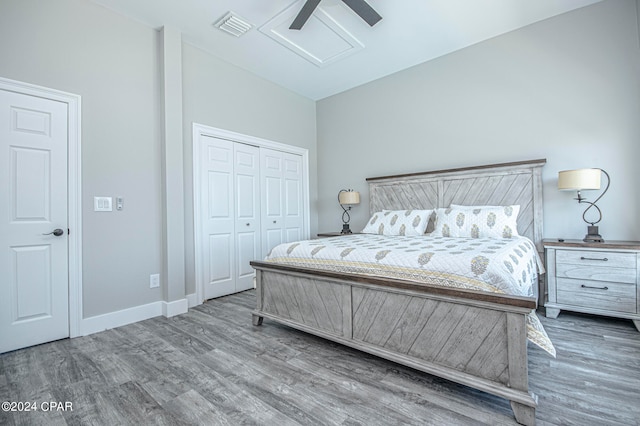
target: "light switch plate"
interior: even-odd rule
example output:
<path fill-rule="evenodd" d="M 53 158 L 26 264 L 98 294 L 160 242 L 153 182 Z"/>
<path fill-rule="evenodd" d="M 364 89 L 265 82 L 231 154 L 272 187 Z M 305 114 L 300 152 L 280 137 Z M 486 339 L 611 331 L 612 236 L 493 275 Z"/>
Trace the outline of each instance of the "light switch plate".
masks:
<path fill-rule="evenodd" d="M 97 196 L 95 197 L 94 198 L 94 211 L 99 212 L 111 212 L 112 210 L 112 198 L 110 197 L 102 197 Z"/>

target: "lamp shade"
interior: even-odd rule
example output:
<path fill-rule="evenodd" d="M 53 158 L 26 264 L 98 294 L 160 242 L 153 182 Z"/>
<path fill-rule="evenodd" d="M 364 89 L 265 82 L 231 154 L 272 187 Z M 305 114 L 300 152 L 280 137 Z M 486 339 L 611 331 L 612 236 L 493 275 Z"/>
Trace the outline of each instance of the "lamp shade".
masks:
<path fill-rule="evenodd" d="M 589 169 L 583 169 L 560 171 L 558 177 L 558 190 L 596 190 L 601 188 L 601 170 L 599 169 L 587 168 Z"/>
<path fill-rule="evenodd" d="M 350 205 L 359 204 L 360 202 L 360 196 L 359 192 L 355 191 L 343 191 L 339 193 L 339 203 L 342 205 Z"/>

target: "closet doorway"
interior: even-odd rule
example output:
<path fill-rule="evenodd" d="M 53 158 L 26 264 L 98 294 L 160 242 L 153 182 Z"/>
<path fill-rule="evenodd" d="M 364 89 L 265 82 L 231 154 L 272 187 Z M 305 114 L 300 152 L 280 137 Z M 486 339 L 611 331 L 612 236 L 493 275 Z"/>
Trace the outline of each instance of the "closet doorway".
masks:
<path fill-rule="evenodd" d="M 201 301 L 253 288 L 254 271 L 248 263 L 252 260 L 261 259 L 277 244 L 309 237 L 308 150 L 301 148 L 201 125 L 194 124 L 193 130 L 194 210 L 194 225 L 196 296 Z"/>

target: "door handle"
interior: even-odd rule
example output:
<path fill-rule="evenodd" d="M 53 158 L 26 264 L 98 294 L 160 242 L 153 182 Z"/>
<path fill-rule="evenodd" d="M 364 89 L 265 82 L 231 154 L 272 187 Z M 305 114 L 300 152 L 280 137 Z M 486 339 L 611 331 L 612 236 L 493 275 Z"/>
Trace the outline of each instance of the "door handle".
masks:
<path fill-rule="evenodd" d="M 49 235 L 53 234 L 55 236 L 61 236 L 65 233 L 64 232 L 62 229 L 58 228 L 49 233 L 44 233 L 41 235 Z"/>

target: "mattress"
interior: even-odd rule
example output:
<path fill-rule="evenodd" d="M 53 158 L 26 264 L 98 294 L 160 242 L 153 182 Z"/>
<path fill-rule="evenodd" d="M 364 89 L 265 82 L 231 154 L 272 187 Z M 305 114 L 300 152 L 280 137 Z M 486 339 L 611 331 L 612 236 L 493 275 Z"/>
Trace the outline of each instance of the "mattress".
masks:
<path fill-rule="evenodd" d="M 294 266 L 338 272 L 348 274 L 358 274 L 406 280 L 411 282 L 518 296 L 535 297 L 539 273 L 545 272 L 534 244 L 526 237 L 519 237 L 499 239 L 457 238 L 423 236 L 389 236 L 373 234 L 354 234 L 340 237 L 300 241 L 282 244 L 274 247 L 264 261 Z M 536 314 L 533 310 L 527 317 L 527 336 L 530 341 L 555 356 L 555 350 Z"/>

